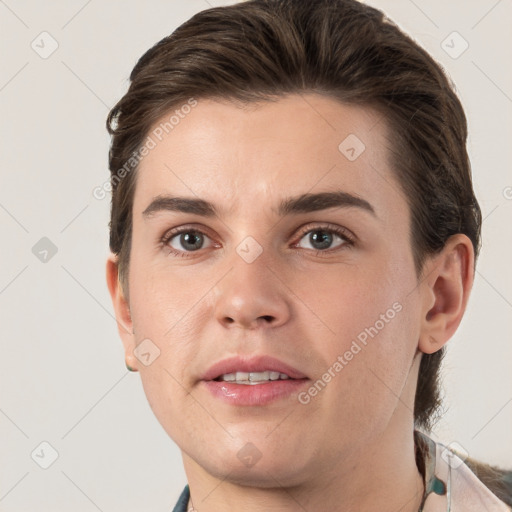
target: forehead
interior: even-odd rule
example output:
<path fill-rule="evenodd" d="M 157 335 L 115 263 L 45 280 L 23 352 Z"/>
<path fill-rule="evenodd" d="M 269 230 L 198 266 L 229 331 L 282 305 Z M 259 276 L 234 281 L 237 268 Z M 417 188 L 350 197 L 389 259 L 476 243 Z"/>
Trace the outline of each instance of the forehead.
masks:
<path fill-rule="evenodd" d="M 271 208 L 286 197 L 298 195 L 311 191 L 342 190 L 355 195 L 371 196 L 375 209 L 384 212 L 389 206 L 403 200 L 400 188 L 390 168 L 389 159 L 391 144 L 386 123 L 374 109 L 343 104 L 332 98 L 315 94 L 290 95 L 275 101 L 268 101 L 241 106 L 232 102 L 201 99 L 191 108 L 176 107 L 156 122 L 148 134 L 152 148 L 139 164 L 134 203 L 134 215 L 140 215 L 152 198 L 167 193 L 176 195 L 202 198 L 219 205 L 222 215 L 249 209 Z"/>

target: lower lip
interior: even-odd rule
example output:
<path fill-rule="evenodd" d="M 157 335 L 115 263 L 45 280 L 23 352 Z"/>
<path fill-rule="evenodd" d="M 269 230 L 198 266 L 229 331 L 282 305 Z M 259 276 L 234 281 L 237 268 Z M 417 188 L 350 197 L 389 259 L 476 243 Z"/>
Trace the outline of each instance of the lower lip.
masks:
<path fill-rule="evenodd" d="M 217 398 L 232 405 L 249 406 L 265 405 L 280 399 L 288 398 L 293 395 L 298 393 L 300 389 L 306 385 L 309 379 L 290 379 L 284 380 L 269 381 L 260 384 L 250 385 L 239 384 L 223 381 L 202 381 L 208 390 Z"/>

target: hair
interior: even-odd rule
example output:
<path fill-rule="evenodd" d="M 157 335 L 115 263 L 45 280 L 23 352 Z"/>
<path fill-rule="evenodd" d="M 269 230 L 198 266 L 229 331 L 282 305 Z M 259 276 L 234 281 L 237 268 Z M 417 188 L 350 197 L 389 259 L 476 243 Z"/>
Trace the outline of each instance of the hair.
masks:
<path fill-rule="evenodd" d="M 442 250 L 450 236 L 459 233 L 467 235 L 472 242 L 476 263 L 481 243 L 481 212 L 473 190 L 470 164 L 466 148 L 467 123 L 464 111 L 450 80 L 433 58 L 377 9 L 352 0 L 252 0 L 229 6 L 211 8 L 198 13 L 156 44 L 141 57 L 131 72 L 129 89 L 108 115 L 107 128 L 112 137 L 109 158 L 112 192 L 110 231 L 110 250 L 118 256 L 119 277 L 124 293 L 128 299 L 128 275 L 132 228 L 132 212 L 139 151 L 155 122 L 174 109 L 201 98 L 220 99 L 245 103 L 276 100 L 290 94 L 318 93 L 345 103 L 374 109 L 386 122 L 392 136 L 391 166 L 408 202 L 411 215 L 410 243 L 417 275 L 421 280 L 424 260 Z M 438 418 L 441 403 L 439 377 L 444 348 L 432 354 L 422 354 L 414 406 L 414 420 L 417 427 L 429 430 Z"/>

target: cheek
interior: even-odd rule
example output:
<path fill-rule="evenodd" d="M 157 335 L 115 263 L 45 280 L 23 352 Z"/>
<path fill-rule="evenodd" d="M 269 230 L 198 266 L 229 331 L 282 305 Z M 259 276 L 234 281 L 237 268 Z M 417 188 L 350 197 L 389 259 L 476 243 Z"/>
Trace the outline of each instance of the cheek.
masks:
<path fill-rule="evenodd" d="M 214 283 L 213 278 L 210 284 L 208 279 L 199 278 L 193 267 L 185 267 L 173 268 L 160 259 L 155 263 L 145 263 L 142 256 L 133 255 L 130 279 L 130 288 L 134 310 L 138 316 L 132 320 L 140 330 L 144 329 L 144 336 L 154 336 L 158 338 L 167 337 L 171 339 L 186 326 L 190 324 L 190 318 L 197 314 L 199 304 L 207 299 L 207 293 Z"/>
<path fill-rule="evenodd" d="M 364 332 L 377 323 L 377 330 L 381 332 L 397 315 L 397 310 L 403 299 L 405 286 L 401 283 L 403 276 L 392 275 L 383 260 L 379 258 L 379 263 L 373 266 L 356 264 L 331 266 L 308 273 L 308 279 L 295 280 L 295 288 L 299 297 L 304 297 L 304 301 L 313 316 L 321 320 L 326 334 L 339 339 L 341 344 L 336 349 L 343 348 L 343 343 L 359 337 L 364 339 Z"/>
<path fill-rule="evenodd" d="M 395 259 L 379 258 L 375 264 L 362 266 L 354 265 L 336 269 L 332 272 L 318 273 L 306 281 L 302 289 L 303 296 L 311 299 L 311 309 L 321 317 L 327 335 L 315 345 L 327 365 L 324 370 L 335 377 L 327 375 L 330 400 L 339 403 L 341 396 L 345 402 L 344 412 L 351 410 L 355 418 L 360 417 L 362 422 L 367 421 L 367 416 L 364 411 L 373 410 L 376 418 L 387 416 L 394 408 L 407 379 L 410 366 L 416 350 L 417 333 L 414 319 L 417 312 L 413 294 L 409 295 L 415 283 L 411 262 L 407 260 L 400 261 L 396 255 Z"/>
<path fill-rule="evenodd" d="M 174 414 L 170 396 L 179 402 L 186 393 L 184 387 L 189 385 L 186 376 L 186 361 L 192 360 L 197 349 L 192 341 L 197 339 L 198 319 L 198 301 L 205 293 L 205 283 L 165 275 L 154 267 L 141 265 L 134 258 L 130 284 L 133 329 L 137 347 L 143 347 L 145 343 L 151 356 L 151 363 L 146 366 L 142 358 L 139 366 L 142 383 L 149 402 L 158 418 L 163 414 Z"/>

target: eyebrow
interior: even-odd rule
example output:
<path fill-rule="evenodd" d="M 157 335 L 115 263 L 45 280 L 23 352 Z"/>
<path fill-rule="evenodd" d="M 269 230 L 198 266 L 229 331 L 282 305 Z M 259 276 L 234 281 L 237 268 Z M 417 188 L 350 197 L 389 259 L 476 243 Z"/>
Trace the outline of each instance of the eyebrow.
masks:
<path fill-rule="evenodd" d="M 343 191 L 333 191 L 335 192 L 308 193 L 298 196 L 285 199 L 280 203 L 278 210 L 278 215 L 283 216 L 291 214 L 307 213 L 332 208 L 346 208 L 355 207 L 361 209 L 370 213 L 374 216 L 376 216 L 373 206 L 367 201 L 359 197 Z"/>
<path fill-rule="evenodd" d="M 333 208 L 357 208 L 370 213 L 376 218 L 376 214 L 374 208 L 368 201 L 344 191 L 332 191 L 334 192 L 307 193 L 282 200 L 277 209 L 277 214 L 282 217 L 292 214 L 306 213 Z M 219 214 L 213 203 L 198 198 L 178 197 L 167 195 L 156 196 L 142 214 L 144 218 L 148 218 L 161 211 L 171 211 L 195 214 L 206 217 L 214 217 Z"/>
<path fill-rule="evenodd" d="M 156 213 L 163 211 L 172 211 L 195 214 L 207 217 L 213 217 L 217 215 L 216 209 L 212 203 L 201 199 L 182 197 L 175 197 L 167 195 L 160 195 L 155 198 L 152 201 L 146 209 L 142 212 L 143 217 L 147 218 L 152 216 Z"/>

